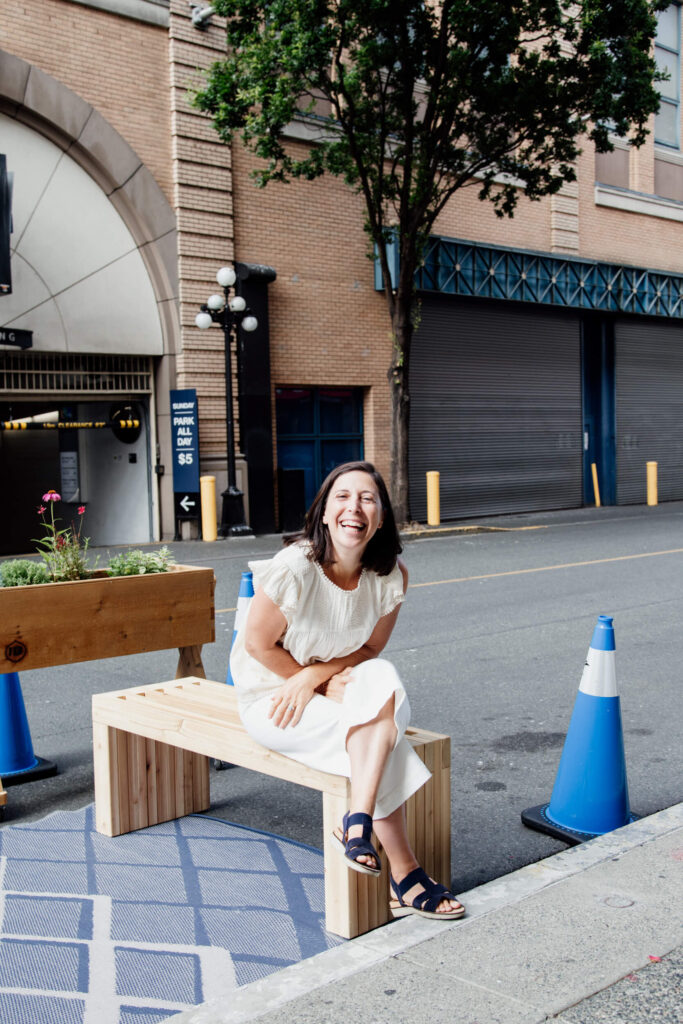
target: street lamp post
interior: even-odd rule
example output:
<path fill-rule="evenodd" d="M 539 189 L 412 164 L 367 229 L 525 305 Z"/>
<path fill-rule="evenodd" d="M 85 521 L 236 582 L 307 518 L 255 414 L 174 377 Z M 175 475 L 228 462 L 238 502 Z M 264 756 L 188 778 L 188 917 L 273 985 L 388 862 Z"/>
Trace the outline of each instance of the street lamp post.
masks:
<path fill-rule="evenodd" d="M 242 491 L 236 485 L 234 438 L 231 342 L 234 328 L 240 326 L 244 331 L 253 332 L 258 326 L 257 320 L 246 307 L 245 299 L 241 296 L 230 294 L 237 278 L 233 267 L 221 267 L 216 274 L 216 279 L 224 294 L 212 294 L 195 318 L 195 325 L 201 329 L 210 328 L 214 322 L 219 324 L 224 332 L 227 447 L 227 466 L 228 484 L 226 490 L 222 492 L 222 511 L 219 533 L 222 537 L 252 534 L 251 530 L 245 521 Z"/>

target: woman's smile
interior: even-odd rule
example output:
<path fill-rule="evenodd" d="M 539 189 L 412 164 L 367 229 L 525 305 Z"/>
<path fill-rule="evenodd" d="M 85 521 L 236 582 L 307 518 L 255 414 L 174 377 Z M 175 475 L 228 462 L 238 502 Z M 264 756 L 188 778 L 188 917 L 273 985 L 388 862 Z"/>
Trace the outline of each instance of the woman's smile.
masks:
<path fill-rule="evenodd" d="M 361 471 L 353 471 L 342 475 L 337 479 L 328 497 L 322 522 L 327 525 L 333 545 L 343 548 L 350 544 L 355 547 L 360 543 L 366 545 L 381 525 L 382 513 L 380 497 L 374 481 L 370 475 Z"/>

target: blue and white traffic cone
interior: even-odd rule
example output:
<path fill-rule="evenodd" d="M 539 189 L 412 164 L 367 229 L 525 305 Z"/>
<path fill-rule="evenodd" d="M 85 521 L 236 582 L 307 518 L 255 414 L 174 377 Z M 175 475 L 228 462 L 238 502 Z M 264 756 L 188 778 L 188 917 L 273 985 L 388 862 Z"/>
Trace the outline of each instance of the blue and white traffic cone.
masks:
<path fill-rule="evenodd" d="M 57 765 L 34 754 L 26 711 L 18 673 L 0 674 L 0 776 L 6 786 L 14 785 L 49 777 L 57 773 Z"/>
<path fill-rule="evenodd" d="M 230 651 L 234 644 L 239 631 L 244 623 L 250 602 L 254 595 L 253 580 L 253 572 L 244 570 L 241 575 L 233 633 Z M 235 767 L 232 763 L 216 759 L 212 762 L 215 770 L 220 771 Z M 226 685 L 235 686 L 230 669 L 230 662 L 228 658 L 228 668 L 226 680 Z"/>
<path fill-rule="evenodd" d="M 583 842 L 623 826 L 637 818 L 630 813 L 620 705 L 616 682 L 614 629 L 612 617 L 600 615 L 594 631 L 551 797 L 550 803 L 527 809 L 521 815 L 523 824 L 573 845 Z"/>
<path fill-rule="evenodd" d="M 241 577 L 231 646 L 231 650 L 240 629 L 244 624 L 250 601 L 254 597 L 253 578 L 253 573 L 250 571 L 245 571 L 241 573 Z M 229 662 L 226 680 L 227 685 L 234 685 L 234 681 L 231 674 Z"/>

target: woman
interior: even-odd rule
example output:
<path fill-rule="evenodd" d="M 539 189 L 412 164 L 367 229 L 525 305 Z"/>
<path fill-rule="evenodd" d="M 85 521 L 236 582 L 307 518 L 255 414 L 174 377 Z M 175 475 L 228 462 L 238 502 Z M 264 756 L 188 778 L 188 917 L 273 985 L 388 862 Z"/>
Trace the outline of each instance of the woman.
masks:
<path fill-rule="evenodd" d="M 240 712 L 247 731 L 261 744 L 318 769 L 351 778 L 351 807 L 334 835 L 350 869 L 374 875 L 380 874 L 379 857 L 370 840 L 373 827 L 389 859 L 398 912 L 450 919 L 461 916 L 465 910 L 448 890 L 434 882 L 418 865 L 407 838 L 403 803 L 430 777 L 427 769 L 403 735 L 410 719 L 408 699 L 392 664 L 378 657 L 391 635 L 407 586 L 407 571 L 398 556 L 402 549 L 385 482 L 370 463 L 354 462 L 338 466 L 325 480 L 306 517 L 304 528 L 271 561 L 251 563 L 256 591 L 231 653 L 231 672 L 237 688 Z"/>

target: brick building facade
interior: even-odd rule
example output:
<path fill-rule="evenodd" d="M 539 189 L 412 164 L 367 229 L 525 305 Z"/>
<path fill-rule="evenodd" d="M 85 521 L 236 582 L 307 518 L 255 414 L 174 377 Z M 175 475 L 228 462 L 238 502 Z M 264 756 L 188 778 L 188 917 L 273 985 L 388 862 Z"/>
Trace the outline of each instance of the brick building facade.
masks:
<path fill-rule="evenodd" d="M 0 150 L 14 175 L 13 294 L 0 296 L 0 326 L 33 330 L 33 349 L 22 351 L 0 343 L 0 420 L 72 415 L 76 421 L 135 406 L 144 424 L 135 444 L 79 432 L 78 444 L 53 435 L 0 433 L 0 470 L 5 478 L 23 477 L 2 513 L 21 523 L 41 487 L 53 486 L 64 451 L 79 451 L 79 501 L 87 501 L 94 543 L 138 542 L 173 535 L 175 529 L 169 395 L 171 388 L 195 388 L 198 396 L 200 468 L 225 486 L 226 437 L 223 333 L 195 327 L 195 313 L 216 287 L 215 271 L 226 262 L 273 267 L 277 278 L 266 287 L 269 365 L 258 368 L 270 396 L 270 424 L 252 422 L 249 400 L 234 408 L 243 452 L 239 478 L 262 529 L 274 528 L 301 506 L 329 464 L 362 453 L 387 473 L 390 443 L 389 322 L 362 228 L 363 202 L 335 178 L 256 188 L 248 177 L 254 160 L 239 144 L 221 145 L 209 120 L 191 105 L 188 94 L 225 44 L 220 21 L 214 16 L 197 28 L 188 0 L 0 0 Z M 441 470 L 443 517 L 578 505 L 595 500 L 588 468 L 595 461 L 606 501 L 643 501 L 646 459 L 659 460 L 663 497 L 683 497 L 682 306 L 683 165 L 679 89 L 667 99 L 666 116 L 639 152 L 623 147 L 597 158 L 587 143 L 578 163 L 578 181 L 540 204 L 520 200 L 514 220 L 501 220 L 467 188 L 443 211 L 421 281 L 422 320 L 411 367 L 411 514 L 424 517 L 424 469 Z M 663 19 L 658 47 L 680 79 L 680 8 L 673 3 Z M 25 550 L 26 531 L 17 530 L 9 550 Z M 234 382 L 247 395 L 252 382 L 242 374 Z M 272 446 L 272 466 L 263 465 L 263 445 Z"/>

